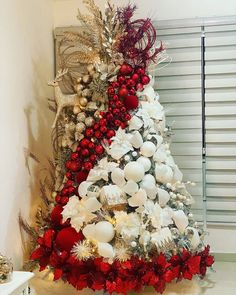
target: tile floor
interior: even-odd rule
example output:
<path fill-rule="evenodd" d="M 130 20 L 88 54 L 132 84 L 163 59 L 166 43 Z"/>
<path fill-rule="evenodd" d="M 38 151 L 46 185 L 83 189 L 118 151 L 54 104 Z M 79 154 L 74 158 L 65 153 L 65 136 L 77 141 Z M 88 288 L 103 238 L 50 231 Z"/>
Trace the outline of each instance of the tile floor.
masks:
<path fill-rule="evenodd" d="M 169 284 L 166 290 L 163 295 L 226 295 L 236 295 L 236 262 L 223 262 L 217 261 L 214 265 L 215 272 L 209 271 L 207 277 L 203 280 L 183 281 L 177 284 L 175 283 Z M 42 274 L 36 277 L 32 282 L 32 295 L 91 295 L 95 293 L 90 290 L 86 290 L 78 292 L 72 287 L 68 284 L 66 285 L 61 282 L 55 283 L 50 282 L 42 279 Z M 147 288 L 141 295 L 152 295 L 156 294 L 151 288 Z M 96 292 L 96 295 L 102 295 L 102 292 Z M 133 295 L 136 293 L 131 293 Z"/>

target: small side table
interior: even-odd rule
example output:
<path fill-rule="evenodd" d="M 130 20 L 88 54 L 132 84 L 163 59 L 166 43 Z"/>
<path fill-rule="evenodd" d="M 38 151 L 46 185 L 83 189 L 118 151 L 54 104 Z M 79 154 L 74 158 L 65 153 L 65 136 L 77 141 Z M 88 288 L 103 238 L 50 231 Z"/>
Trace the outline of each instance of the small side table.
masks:
<path fill-rule="evenodd" d="M 14 271 L 12 275 L 12 279 L 10 282 L 2 284 L 0 284 L 0 295 L 28 295 L 30 294 L 29 287 L 29 283 L 30 279 L 34 276 L 34 274 L 30 272 L 16 271 Z"/>

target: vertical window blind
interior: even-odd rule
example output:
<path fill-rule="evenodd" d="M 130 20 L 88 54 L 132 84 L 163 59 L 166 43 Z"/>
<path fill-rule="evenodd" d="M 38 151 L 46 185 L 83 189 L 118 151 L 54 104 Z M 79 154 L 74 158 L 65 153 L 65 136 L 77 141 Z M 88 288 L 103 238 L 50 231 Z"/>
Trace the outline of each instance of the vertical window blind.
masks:
<path fill-rule="evenodd" d="M 193 181 L 197 185 L 187 187 L 196 201 L 193 206 L 195 217 L 198 221 L 210 224 L 221 224 L 225 225 L 236 224 L 236 17 L 200 19 L 187 20 L 161 21 L 157 23 L 157 32 L 158 38 L 166 43 L 167 52 L 172 60 L 170 64 L 161 64 L 155 71 L 156 78 L 155 87 L 160 95 L 160 101 L 164 106 L 166 111 L 167 123 L 173 130 L 171 150 L 176 162 L 184 173 L 184 181 Z M 57 52 L 59 41 L 62 37 L 64 31 L 70 30 L 75 31 L 80 29 L 79 27 L 55 28 L 55 52 Z M 56 55 L 56 69 L 60 66 Z"/>

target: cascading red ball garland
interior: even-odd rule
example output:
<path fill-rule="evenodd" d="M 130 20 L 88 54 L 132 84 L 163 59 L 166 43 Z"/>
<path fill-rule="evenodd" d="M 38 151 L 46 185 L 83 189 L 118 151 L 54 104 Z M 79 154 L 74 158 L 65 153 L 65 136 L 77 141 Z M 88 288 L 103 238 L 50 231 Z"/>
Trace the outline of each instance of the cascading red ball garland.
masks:
<path fill-rule="evenodd" d="M 81 182 L 85 181 L 89 172 L 103 155 L 104 151 L 103 143 L 105 139 L 110 144 L 115 132 L 119 127 L 126 128 L 131 117 L 130 111 L 138 107 L 139 100 L 135 92 L 142 91 L 144 86 L 148 84 L 150 80 L 143 67 L 134 68 L 127 64 L 122 64 L 116 81 L 110 82 L 107 92 L 109 98 L 108 107 L 108 111 L 100 113 L 100 117 L 91 127 L 87 127 L 84 133 L 84 138 L 80 141 L 76 152 L 71 152 L 70 159 L 65 164 L 67 180 L 62 189 L 55 198 L 56 204 L 51 213 L 51 228 L 46 230 L 43 235 L 38 240 L 38 247 L 31 255 L 31 259 L 39 262 L 41 272 L 49 265 L 54 271 L 54 280 L 62 278 L 80 290 L 88 287 L 94 290 L 104 290 L 109 292 L 110 294 L 114 292 L 125 294 L 130 290 L 141 291 L 146 286 L 152 286 L 159 292 L 163 292 L 165 288 L 166 283 L 176 279 L 186 278 L 191 279 L 193 275 L 198 274 L 204 276 L 206 272 L 206 268 L 211 266 L 214 261 L 213 257 L 209 255 L 209 246 L 199 253 L 193 254 L 184 249 L 182 255 L 174 255 L 167 261 L 165 256 L 161 254 L 150 261 L 145 260 L 135 256 L 124 262 L 115 261 L 111 264 L 104 262 L 102 258 L 91 259 L 84 261 L 80 261 L 71 255 L 70 252 L 74 244 L 84 239 L 82 232 L 77 233 L 75 229 L 70 226 L 70 221 L 62 222 L 62 216 L 63 206 L 65 206 L 72 195 L 78 195 L 78 188 Z"/>

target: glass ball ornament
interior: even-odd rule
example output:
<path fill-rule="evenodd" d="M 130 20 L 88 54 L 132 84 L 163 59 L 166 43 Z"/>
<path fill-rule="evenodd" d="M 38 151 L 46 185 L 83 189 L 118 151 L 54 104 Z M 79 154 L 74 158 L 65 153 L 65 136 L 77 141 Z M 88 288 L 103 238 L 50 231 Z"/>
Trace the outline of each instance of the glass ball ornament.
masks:
<path fill-rule="evenodd" d="M 152 157 L 154 154 L 156 150 L 156 146 L 150 141 L 146 141 L 146 143 L 145 141 L 141 147 L 140 151 L 143 156 L 148 157 Z"/>
<path fill-rule="evenodd" d="M 145 174 L 145 171 L 143 165 L 142 165 L 136 161 L 131 161 L 133 162 L 129 162 L 124 168 L 125 178 L 128 180 L 132 180 L 136 182 L 138 182 L 142 180 Z"/>

